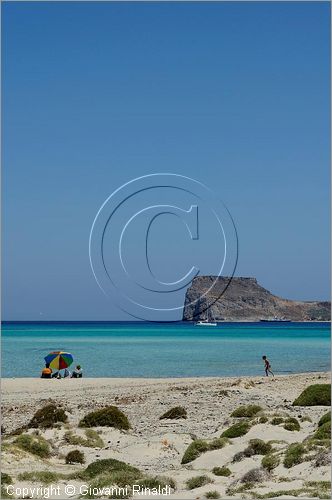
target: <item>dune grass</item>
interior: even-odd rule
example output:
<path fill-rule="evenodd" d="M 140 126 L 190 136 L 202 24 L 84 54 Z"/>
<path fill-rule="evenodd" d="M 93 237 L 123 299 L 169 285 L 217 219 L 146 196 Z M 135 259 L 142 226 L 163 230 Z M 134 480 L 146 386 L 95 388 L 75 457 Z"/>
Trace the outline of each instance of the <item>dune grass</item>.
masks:
<path fill-rule="evenodd" d="M 215 490 L 211 491 L 210 491 L 206 493 L 205 492 L 205 497 L 208 499 L 217 499 L 221 498 L 221 496 L 219 492 Z"/>
<path fill-rule="evenodd" d="M 133 484 L 138 484 L 138 482 L 141 477 L 141 473 L 136 473 L 126 470 L 117 470 L 119 471 L 108 472 L 99 474 L 92 479 L 90 483 L 90 488 L 102 488 L 107 487 L 116 486 L 120 488 L 124 488 Z"/>
<path fill-rule="evenodd" d="M 269 471 L 270 472 L 280 464 L 280 458 L 277 456 L 271 453 L 264 456 L 261 463 L 262 467 Z"/>
<path fill-rule="evenodd" d="M 175 490 L 176 488 L 176 483 L 172 478 L 161 476 L 151 476 L 145 475 L 135 468 L 126 467 L 116 470 L 107 470 L 94 476 L 90 484 L 90 488 L 100 488 L 116 486 L 119 488 L 124 488 L 129 487 L 128 489 L 132 488 L 133 485 L 140 485 L 141 488 L 163 488 L 167 486 Z M 114 498 L 118 498 L 115 495 Z"/>
<path fill-rule="evenodd" d="M 41 458 L 46 458 L 50 456 L 50 447 L 48 442 L 41 436 L 26 434 L 21 434 L 15 439 L 14 444 L 23 450 L 28 452 Z"/>
<path fill-rule="evenodd" d="M 35 482 L 40 483 L 47 485 L 48 484 L 55 483 L 60 479 L 60 475 L 54 472 L 48 471 L 34 471 L 30 472 L 26 472 L 20 473 L 17 478 L 21 481 Z"/>
<path fill-rule="evenodd" d="M 68 419 L 64 409 L 60 408 L 54 404 L 49 404 L 36 411 L 33 417 L 30 421 L 28 425 L 29 428 L 40 428 L 44 429 L 49 428 L 53 428 L 56 423 L 65 423 Z"/>
<path fill-rule="evenodd" d="M 6 484 L 8 485 L 13 483 L 12 477 L 9 474 L 5 473 L 1 473 L 1 484 L 6 485 Z"/>
<path fill-rule="evenodd" d="M 8 493 L 7 492 L 6 486 L 2 484 L 1 485 L 1 494 L 0 496 L 1 500 L 13 498 L 13 496 Z"/>
<path fill-rule="evenodd" d="M 203 453 L 217 449 L 223 448 L 228 442 L 228 440 L 223 438 L 216 438 L 210 441 L 207 441 L 199 439 L 195 440 L 189 445 L 184 454 L 181 463 L 184 464 L 191 462 L 197 458 Z"/>
<path fill-rule="evenodd" d="M 242 436 L 246 434 L 249 430 L 251 426 L 248 422 L 244 421 L 243 421 L 233 425 L 226 430 L 221 434 L 221 437 L 234 438 Z"/>
<path fill-rule="evenodd" d="M 304 461 L 304 457 L 306 450 L 305 446 L 301 443 L 294 443 L 290 445 L 289 446 L 286 451 L 283 463 L 286 468 L 290 468 Z"/>
<path fill-rule="evenodd" d="M 244 451 L 245 456 L 262 455 L 266 455 L 272 452 L 272 445 L 268 442 L 264 442 L 263 440 L 259 439 L 253 439 L 249 441 L 249 445 L 248 446 Z"/>
<path fill-rule="evenodd" d="M 72 450 L 66 455 L 65 460 L 66 464 L 84 464 L 85 462 L 85 460 L 84 453 L 79 450 Z"/>
<path fill-rule="evenodd" d="M 181 406 L 177 406 L 177 407 L 172 408 L 166 412 L 161 416 L 160 415 L 160 420 L 165 419 L 186 419 L 187 417 L 187 412 L 185 408 Z"/>
<path fill-rule="evenodd" d="M 262 407 L 258 405 L 243 405 L 245 406 L 241 406 L 236 409 L 231 413 L 231 417 L 239 418 L 248 417 L 250 418 L 254 416 L 259 412 L 262 411 Z"/>
<path fill-rule="evenodd" d="M 331 406 L 331 384 L 313 384 L 305 389 L 295 400 L 293 403 L 293 406 Z"/>
<path fill-rule="evenodd" d="M 85 478 L 93 478 L 103 473 L 111 473 L 120 471 L 129 472 L 134 473 L 132 474 L 140 475 L 141 473 L 139 469 L 124 462 L 114 459 L 110 458 L 108 459 L 104 459 L 98 460 L 89 464 L 84 471 L 82 471 L 79 475 Z"/>
<path fill-rule="evenodd" d="M 192 490 L 205 485 L 214 482 L 206 475 L 199 475 L 201 476 L 196 476 L 189 479 L 186 483 L 186 487 L 188 490 Z"/>
<path fill-rule="evenodd" d="M 66 432 L 64 436 L 64 440 L 69 444 L 79 446 L 97 448 L 104 448 L 104 443 L 102 439 L 98 433 L 93 429 L 89 428 L 85 430 L 85 438 L 74 434 L 70 431 Z"/>
<path fill-rule="evenodd" d="M 321 417 L 321 418 L 318 423 L 318 426 L 322 426 L 324 424 L 328 422 L 331 422 L 331 411 L 330 411 L 326 413 Z"/>
<path fill-rule="evenodd" d="M 257 467 L 250 470 L 243 475 L 240 481 L 243 483 L 250 485 L 254 485 L 254 484 L 263 482 L 266 478 L 267 478 L 268 474 L 267 470 L 262 468 Z"/>
<path fill-rule="evenodd" d="M 136 482 L 142 487 L 140 488 L 146 488 L 144 487 L 151 488 L 164 488 L 167 486 L 175 490 L 176 488 L 176 484 L 174 480 L 172 478 L 168 477 L 158 476 L 146 476 Z"/>
<path fill-rule="evenodd" d="M 124 413 L 115 406 L 109 406 L 104 408 L 90 413 L 85 416 L 79 423 L 79 427 L 96 427 L 100 426 L 118 428 L 116 429 L 126 430 L 130 429 L 130 425 L 128 419 Z"/>
<path fill-rule="evenodd" d="M 212 472 L 214 475 L 228 477 L 232 474 L 231 470 L 228 467 L 224 466 L 222 467 L 214 467 L 212 470 Z"/>
<path fill-rule="evenodd" d="M 313 440 L 314 439 L 318 440 L 331 439 L 331 421 L 326 421 L 326 422 L 320 425 L 313 436 Z"/>
<path fill-rule="evenodd" d="M 284 422 L 283 428 L 289 431 L 300 431 L 301 428 L 299 423 L 297 419 L 294 417 L 288 417 Z"/>
<path fill-rule="evenodd" d="M 274 416 L 276 417 L 273 417 L 271 421 L 271 425 L 279 425 L 284 422 L 284 418 L 279 416 Z"/>

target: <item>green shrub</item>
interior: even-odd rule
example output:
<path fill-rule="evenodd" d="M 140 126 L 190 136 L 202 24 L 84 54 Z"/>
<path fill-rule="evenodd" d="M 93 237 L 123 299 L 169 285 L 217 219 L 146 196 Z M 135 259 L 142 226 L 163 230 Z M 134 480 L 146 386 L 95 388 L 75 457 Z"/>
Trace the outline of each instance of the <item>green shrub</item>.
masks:
<path fill-rule="evenodd" d="M 67 453 L 65 460 L 67 465 L 68 464 L 76 464 L 76 463 L 80 464 L 84 464 L 85 462 L 85 460 L 84 453 L 78 450 L 73 450 Z"/>
<path fill-rule="evenodd" d="M 246 434 L 249 430 L 251 426 L 248 422 L 243 421 L 235 424 L 230 427 L 221 434 L 221 437 L 234 438 L 242 436 Z"/>
<path fill-rule="evenodd" d="M 208 444 L 207 442 L 203 440 L 198 439 L 196 440 L 195 440 L 189 445 L 184 454 L 181 463 L 184 464 L 189 463 L 197 458 L 203 453 L 209 450 Z"/>
<path fill-rule="evenodd" d="M 17 436 L 23 433 L 24 432 L 28 431 L 28 426 L 23 426 L 18 428 L 17 428 L 9 432 L 8 436 Z"/>
<path fill-rule="evenodd" d="M 266 479 L 267 475 L 267 474 L 266 470 L 259 468 L 254 468 L 245 473 L 241 480 L 242 483 L 252 484 L 262 482 Z"/>
<path fill-rule="evenodd" d="M 90 483 L 91 488 L 99 488 L 110 487 L 115 485 L 120 488 L 129 487 L 133 485 L 138 485 L 142 488 L 163 488 L 167 486 L 175 490 L 176 488 L 176 484 L 173 478 L 161 476 L 142 476 L 142 473 L 137 469 L 122 462 L 115 461 L 117 470 L 108 468 L 107 470 L 103 466 L 103 472 L 96 475 Z M 113 498 L 117 498 L 116 494 Z M 95 469 L 92 474 L 95 474 Z M 123 496 L 118 497 L 123 499 Z M 99 466 L 98 471 L 101 470 Z"/>
<path fill-rule="evenodd" d="M 279 465 L 280 461 L 279 457 L 275 455 L 271 454 L 267 454 L 269 455 L 264 456 L 261 463 L 262 467 L 266 469 L 270 472 L 271 471 Z"/>
<path fill-rule="evenodd" d="M 285 421 L 283 428 L 289 431 L 300 431 L 300 425 L 298 421 L 295 417 L 288 417 Z"/>
<path fill-rule="evenodd" d="M 210 491 L 205 494 L 205 497 L 208 499 L 219 499 L 221 496 L 218 491 L 214 490 L 215 491 Z"/>
<path fill-rule="evenodd" d="M 90 483 L 91 488 L 99 488 L 110 487 L 115 485 L 120 488 L 137 484 L 141 477 L 141 473 L 139 472 L 134 473 L 134 472 L 126 470 L 120 470 L 116 471 L 98 474 Z"/>
<path fill-rule="evenodd" d="M 323 439 L 316 439 L 312 436 L 307 438 L 302 442 L 305 446 L 307 452 L 311 451 L 324 450 L 324 449 L 331 450 L 331 440 L 329 436 L 329 439 L 321 438 Z M 320 431 L 321 427 L 317 429 Z"/>
<path fill-rule="evenodd" d="M 139 469 L 119 460 L 114 459 L 106 459 L 98 460 L 94 462 L 90 463 L 84 471 L 84 476 L 86 477 L 93 478 L 99 474 L 106 473 L 111 473 L 117 471 L 124 471 L 131 472 L 134 474 L 140 474 Z"/>
<path fill-rule="evenodd" d="M 275 416 L 277 417 L 273 417 L 271 421 L 271 425 L 278 425 L 284 422 L 284 419 L 281 417 Z"/>
<path fill-rule="evenodd" d="M 1 493 L 0 497 L 2 500 L 6 499 L 10 499 L 14 497 L 8 493 L 7 494 L 7 490 L 5 486 L 3 485 L 1 485 Z"/>
<path fill-rule="evenodd" d="M 87 440 L 91 441 L 91 446 L 98 447 L 102 448 L 104 445 L 104 443 L 100 436 L 98 432 L 93 429 L 89 428 L 88 428 L 84 431 L 87 438 Z"/>
<path fill-rule="evenodd" d="M 21 481 L 36 482 L 44 484 L 49 484 L 57 482 L 59 479 L 59 475 L 56 473 L 49 471 L 34 471 L 32 472 L 24 472 L 18 475 L 18 479 Z"/>
<path fill-rule="evenodd" d="M 239 407 L 231 413 L 231 417 L 237 417 L 235 418 L 246 417 L 252 417 L 262 410 L 261 406 L 255 405 L 249 405 L 245 406 L 241 406 Z"/>
<path fill-rule="evenodd" d="M 293 403 L 293 406 L 331 406 L 331 384 L 315 384 L 306 388 L 300 395 Z"/>
<path fill-rule="evenodd" d="M 248 446 L 244 451 L 244 455 L 248 457 L 255 455 L 266 455 L 272 452 L 272 446 L 271 444 L 260 439 L 251 439 Z"/>
<path fill-rule="evenodd" d="M 108 406 L 108 407 L 92 412 L 86 415 L 79 423 L 79 427 L 95 427 L 99 426 L 112 427 L 119 429 L 128 430 L 130 426 L 129 422 L 125 414 L 118 409 L 117 407 L 113 406 Z"/>
<path fill-rule="evenodd" d="M 324 424 L 328 422 L 331 422 L 331 411 L 330 411 L 326 413 L 321 417 L 321 418 L 318 423 L 318 426 L 322 426 Z"/>
<path fill-rule="evenodd" d="M 164 488 L 168 486 L 173 489 L 176 489 L 176 485 L 175 482 L 172 478 L 160 476 L 156 476 L 152 477 L 148 476 L 136 482 L 142 487 L 140 488 L 144 488 L 146 487 L 151 489 L 161 487 L 159 488 Z"/>
<path fill-rule="evenodd" d="M 293 443 L 287 448 L 283 463 L 286 468 L 290 468 L 296 465 L 301 463 L 305 460 L 303 460 L 305 452 L 305 448 L 303 444 L 299 443 Z"/>
<path fill-rule="evenodd" d="M 1 473 L 1 484 L 4 485 L 8 485 L 13 483 L 12 479 L 10 475 L 6 473 Z"/>
<path fill-rule="evenodd" d="M 40 436 L 34 436 L 27 434 L 21 434 L 16 438 L 14 442 L 17 446 L 25 451 L 29 452 L 42 458 L 47 458 L 50 454 L 50 448 L 49 444 L 45 439 Z"/>
<path fill-rule="evenodd" d="M 300 497 L 305 495 L 305 498 L 316 498 L 316 497 L 321 499 L 326 498 L 331 498 L 327 497 L 321 495 L 321 492 L 313 490 L 309 490 L 308 488 L 298 488 L 300 489 L 284 490 L 279 490 L 263 494 L 255 493 L 254 498 L 261 500 L 268 499 L 272 498 L 273 499 L 281 497 Z"/>
<path fill-rule="evenodd" d="M 202 476 L 197 476 L 193 477 L 186 482 L 186 486 L 188 490 L 196 489 L 197 488 L 203 486 L 212 482 L 212 481 L 209 477 L 205 475 L 200 475 Z"/>
<path fill-rule="evenodd" d="M 235 496 L 238 498 L 243 498 L 242 492 L 243 493 L 244 493 L 251 489 L 254 485 L 253 483 L 244 483 L 237 487 L 234 487 L 234 485 L 230 485 L 230 486 L 226 488 L 226 492 L 225 492 L 227 496 Z M 259 494 L 255 493 L 253 497 L 258 498 L 257 495 Z M 241 493 L 240 497 L 239 493 Z"/>
<path fill-rule="evenodd" d="M 116 492 L 112 492 L 110 496 L 108 498 L 112 500 L 125 500 L 130 498 L 131 497 L 131 493 L 130 492 L 126 493 L 118 491 L 119 492 L 114 491 Z"/>
<path fill-rule="evenodd" d="M 186 419 L 187 417 L 187 413 L 186 409 L 180 406 L 178 406 L 169 410 L 160 417 L 160 419 Z"/>
<path fill-rule="evenodd" d="M 199 439 L 195 440 L 189 445 L 184 454 L 181 463 L 184 464 L 191 462 L 197 458 L 203 453 L 217 449 L 223 448 L 227 443 L 227 439 L 221 438 L 216 438 L 211 441 L 207 441 Z"/>
<path fill-rule="evenodd" d="M 326 422 L 319 426 L 317 430 L 313 436 L 313 439 L 322 440 L 331 438 L 331 421 L 326 421 Z"/>
<path fill-rule="evenodd" d="M 85 430 L 86 438 L 76 435 L 69 431 L 65 433 L 64 438 L 67 443 L 72 445 L 96 448 L 104 448 L 104 443 L 99 434 L 93 429 L 89 428 Z"/>
<path fill-rule="evenodd" d="M 314 466 L 317 467 L 326 466 L 330 466 L 331 464 L 331 454 L 329 451 L 323 450 L 325 451 L 319 451 L 314 458 L 315 458 Z"/>
<path fill-rule="evenodd" d="M 268 418 L 266 415 L 264 415 L 260 417 L 259 416 L 258 423 L 262 424 L 267 423 L 269 419 Z"/>
<path fill-rule="evenodd" d="M 220 449 L 224 447 L 229 441 L 229 440 L 223 437 L 218 437 L 220 438 L 214 438 L 210 441 L 208 441 L 208 451 L 210 451 Z"/>
<path fill-rule="evenodd" d="M 233 457 L 232 462 L 235 463 L 240 461 L 244 459 L 245 457 L 246 459 L 246 456 L 244 452 L 245 451 L 242 451 L 235 453 Z"/>
<path fill-rule="evenodd" d="M 250 457 L 254 455 L 267 455 L 273 451 L 272 445 L 268 441 L 267 443 L 262 440 L 258 439 L 253 439 L 249 441 L 249 445 L 244 450 L 237 453 L 233 456 L 232 462 L 238 462 L 245 458 Z"/>
<path fill-rule="evenodd" d="M 224 466 L 222 467 L 215 467 L 212 469 L 212 473 L 218 476 L 230 477 L 231 473 L 230 469 Z"/>
<path fill-rule="evenodd" d="M 305 484 L 306 486 L 311 487 L 318 487 L 322 489 L 330 490 L 331 488 L 331 481 L 328 481 L 320 480 L 318 481 L 306 481 Z"/>
<path fill-rule="evenodd" d="M 28 427 L 33 428 L 52 428 L 56 422 L 66 422 L 68 418 L 64 410 L 60 408 L 54 404 L 50 404 L 40 409 L 36 412 L 31 420 L 28 425 Z"/>

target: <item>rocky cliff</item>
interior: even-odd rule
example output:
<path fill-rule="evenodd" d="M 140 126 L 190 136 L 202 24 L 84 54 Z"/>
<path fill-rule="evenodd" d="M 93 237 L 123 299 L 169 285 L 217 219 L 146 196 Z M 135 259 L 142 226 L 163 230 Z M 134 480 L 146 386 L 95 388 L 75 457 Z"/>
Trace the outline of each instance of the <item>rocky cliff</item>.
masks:
<path fill-rule="evenodd" d="M 273 318 L 286 319 L 294 321 L 327 321 L 331 319 L 331 302 L 312 301 L 308 302 L 288 300 L 276 296 L 258 284 L 255 278 L 236 277 L 231 280 L 227 277 L 203 276 L 197 276 L 193 281 L 186 294 L 183 320 L 192 321 L 206 318 L 206 311 L 207 307 L 211 312 L 210 316 L 216 320 L 235 321 L 256 321 Z M 215 287 L 203 297 L 202 296 L 212 285 L 216 279 Z"/>

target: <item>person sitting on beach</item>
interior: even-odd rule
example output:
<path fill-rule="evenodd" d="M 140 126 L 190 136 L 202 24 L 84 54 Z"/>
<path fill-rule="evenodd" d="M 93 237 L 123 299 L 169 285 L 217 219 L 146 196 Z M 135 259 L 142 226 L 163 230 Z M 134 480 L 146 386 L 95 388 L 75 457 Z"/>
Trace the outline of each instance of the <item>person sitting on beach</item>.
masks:
<path fill-rule="evenodd" d="M 77 365 L 73 372 L 72 373 L 71 377 L 74 378 L 82 378 L 82 369 L 80 365 Z"/>
<path fill-rule="evenodd" d="M 269 361 L 265 355 L 261 357 L 264 361 L 265 365 L 265 373 L 267 377 L 269 373 L 271 373 L 273 377 L 274 375 L 274 374 L 271 370 L 271 365 Z"/>
<path fill-rule="evenodd" d="M 46 364 L 44 369 L 43 369 L 41 374 L 41 378 L 51 378 L 52 376 L 52 371 L 49 365 L 50 364 Z"/>

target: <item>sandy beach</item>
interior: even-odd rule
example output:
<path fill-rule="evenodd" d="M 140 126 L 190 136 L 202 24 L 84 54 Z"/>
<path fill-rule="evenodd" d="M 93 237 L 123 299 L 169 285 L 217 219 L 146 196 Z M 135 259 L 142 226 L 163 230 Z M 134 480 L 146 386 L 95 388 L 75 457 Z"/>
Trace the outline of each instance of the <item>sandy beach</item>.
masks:
<path fill-rule="evenodd" d="M 262 498 L 275 492 L 286 499 L 295 496 L 310 497 L 309 491 L 316 491 L 321 498 L 329 496 L 330 467 L 327 461 L 317 462 L 318 454 L 327 454 L 326 445 L 310 450 L 303 461 L 291 467 L 285 467 L 283 461 L 290 444 L 301 443 L 316 432 L 319 419 L 330 409 L 325 406 L 292 406 L 293 401 L 308 385 L 330 383 L 329 373 L 302 374 L 271 377 L 153 379 L 116 379 L 112 378 L 47 380 L 22 378 L 2 380 L 2 420 L 3 430 L 2 471 L 10 475 L 14 487 L 34 487 L 39 481 L 22 480 L 22 473 L 29 471 L 50 471 L 61 475 L 84 470 L 89 464 L 98 460 L 113 458 L 138 468 L 145 475 L 172 478 L 176 485 L 167 496 L 175 499 L 214 498 L 209 493 L 216 492 L 223 498 Z M 14 442 L 17 437 L 9 434 L 15 429 L 27 425 L 36 411 L 49 403 L 54 403 L 65 410 L 68 417 L 67 422 L 49 429 L 36 431 L 49 442 L 51 449 L 50 456 L 43 459 L 16 446 Z M 128 418 L 131 428 L 125 431 L 107 427 L 96 427 L 103 446 L 86 446 L 71 444 L 63 437 L 69 432 L 84 438 L 84 429 L 78 427 L 79 420 L 90 412 L 111 405 L 118 407 Z M 241 405 L 259 405 L 262 409 L 250 420 L 250 428 L 244 435 L 227 440 L 221 449 L 209 449 L 188 463 L 181 463 L 186 449 L 194 440 L 201 439 L 210 442 L 235 423 L 249 419 L 230 416 Z M 280 463 L 272 470 L 261 469 L 262 455 L 253 454 L 234 460 L 235 455 L 245 450 L 254 438 L 270 443 Z M 51 498 L 79 498 L 80 480 L 69 480 L 76 489 L 74 494 L 66 496 L 65 489 L 68 479 L 62 477 L 56 483 L 61 494 L 50 495 Z M 64 458 L 68 452 L 77 449 L 84 453 L 85 464 L 66 465 Z M 159 420 L 166 411 L 177 406 L 185 407 L 187 418 Z M 272 423 L 274 416 L 284 420 L 294 416 L 300 424 L 300 430 L 286 430 L 282 423 Z M 256 467 L 264 472 L 261 478 L 248 484 L 242 481 L 243 475 Z M 187 481 L 196 476 L 205 476 L 206 484 L 188 490 Z M 226 467 L 230 472 L 228 476 L 218 476 L 211 471 L 216 467 Z M 36 433 L 35 429 L 27 429 L 28 434 Z M 153 498 L 165 498 L 165 495 L 154 495 Z M 152 498 L 141 494 L 138 498 Z M 37 494 L 34 498 L 43 497 Z"/>

